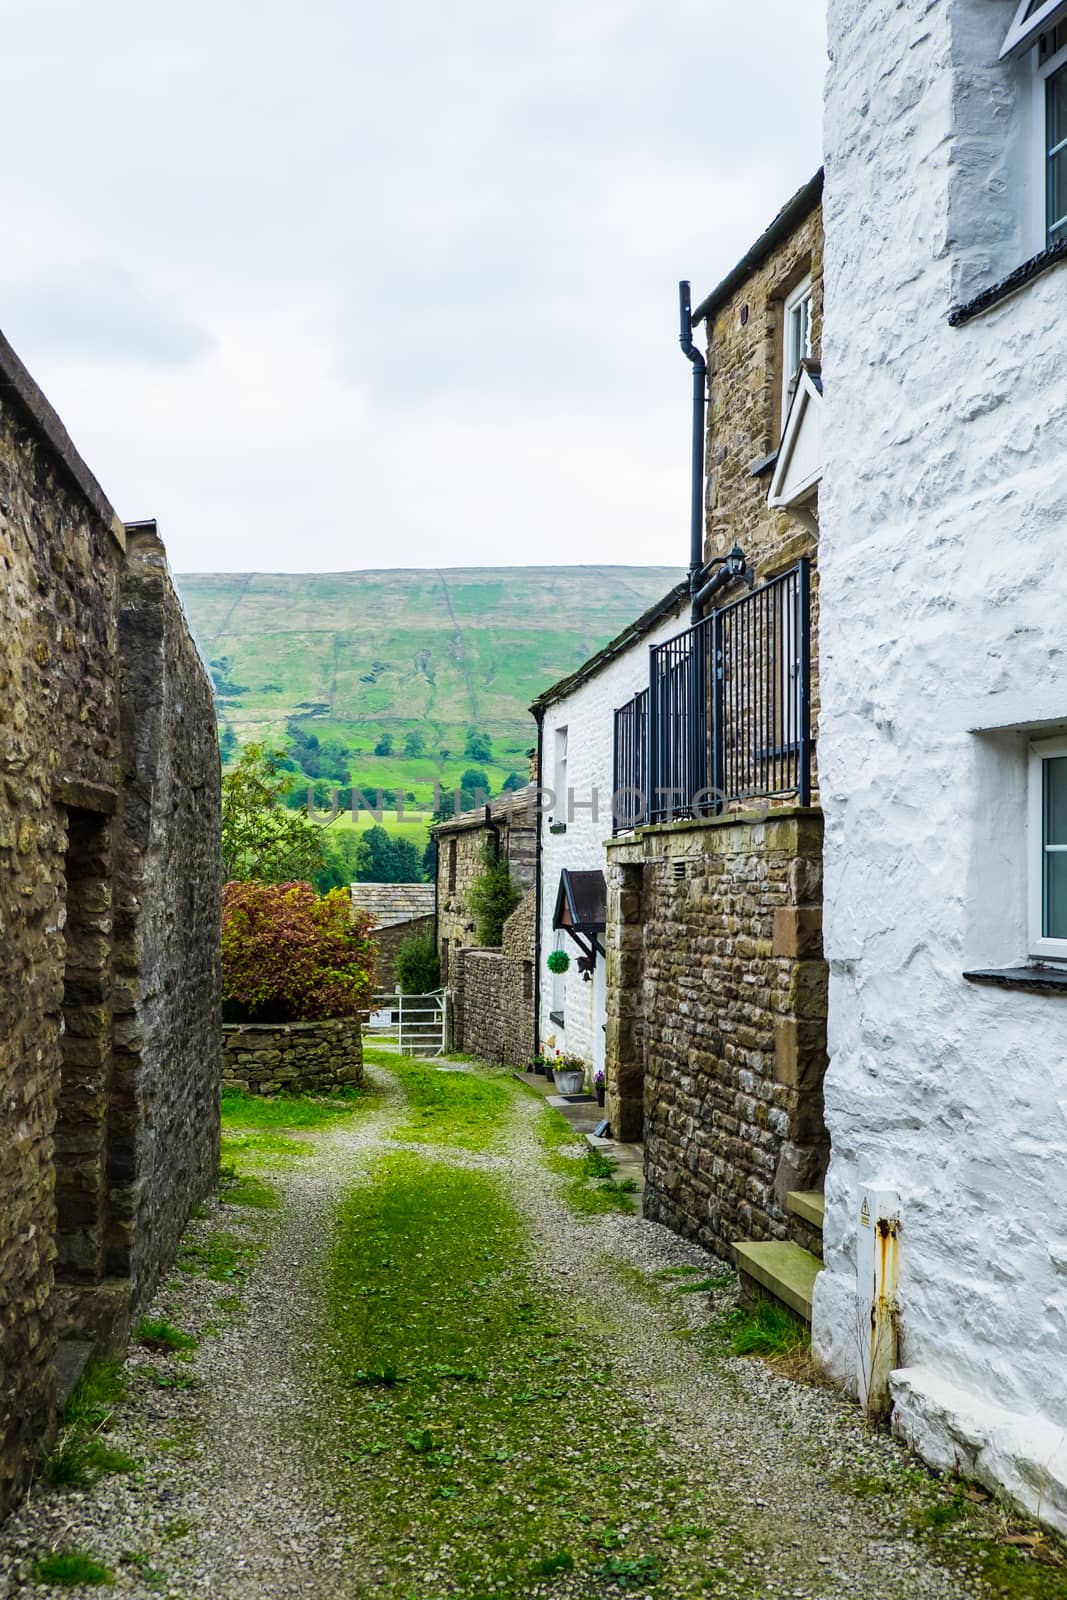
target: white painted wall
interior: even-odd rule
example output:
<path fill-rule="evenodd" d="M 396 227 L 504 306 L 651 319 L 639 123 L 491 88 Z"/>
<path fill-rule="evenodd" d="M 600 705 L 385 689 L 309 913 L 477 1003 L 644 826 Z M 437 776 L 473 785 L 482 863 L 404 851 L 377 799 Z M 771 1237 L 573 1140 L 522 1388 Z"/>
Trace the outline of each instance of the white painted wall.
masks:
<path fill-rule="evenodd" d="M 612 836 L 613 712 L 648 684 L 649 648 L 677 635 L 688 626 L 688 605 L 683 603 L 641 639 L 607 663 L 564 698 L 549 705 L 544 714 L 542 737 L 544 785 L 552 789 L 559 729 L 567 728 L 567 785 L 574 797 L 572 810 L 559 794 L 554 809 L 541 813 L 542 891 L 539 910 L 541 963 L 540 1034 L 543 1050 L 579 1055 L 595 1069 L 604 1065 L 606 1008 L 603 962 L 598 959 L 595 977 L 587 983 L 577 971 L 578 948 L 567 935 L 553 933 L 552 923 L 561 870 L 606 870 L 605 842 Z M 543 962 L 553 947 L 563 948 L 571 957 L 571 968 L 555 985 Z M 562 995 L 566 1026 L 560 1028 L 549 1015 Z M 587 808 L 595 790 L 598 801 L 597 817 Z M 552 823 L 566 822 L 566 833 L 552 834 Z"/>
<path fill-rule="evenodd" d="M 826 1118 L 834 1145 L 827 1182 L 826 1264 L 815 1293 L 815 1348 L 841 1376 L 852 1377 L 867 1310 L 855 1302 L 858 1187 L 870 1181 L 898 1191 L 901 1199 L 901 1360 L 910 1374 L 897 1383 L 898 1426 L 935 1461 L 955 1447 L 974 1470 L 1067 1526 L 1067 1499 L 1052 1486 L 1067 1475 L 1065 1456 L 1018 1471 L 1018 1439 L 1064 1438 L 1067 1409 L 1067 999 L 971 986 L 963 970 L 1025 960 L 1025 734 L 1067 724 L 1067 267 L 1057 268 L 967 326 L 950 328 L 946 314 L 962 288 L 972 294 L 1032 254 L 1032 194 L 1012 188 L 1028 106 L 1020 68 L 995 64 L 1015 0 L 829 0 L 825 221 L 825 470 L 820 496 L 821 673 L 820 782 L 826 817 L 825 937 L 831 972 Z"/>

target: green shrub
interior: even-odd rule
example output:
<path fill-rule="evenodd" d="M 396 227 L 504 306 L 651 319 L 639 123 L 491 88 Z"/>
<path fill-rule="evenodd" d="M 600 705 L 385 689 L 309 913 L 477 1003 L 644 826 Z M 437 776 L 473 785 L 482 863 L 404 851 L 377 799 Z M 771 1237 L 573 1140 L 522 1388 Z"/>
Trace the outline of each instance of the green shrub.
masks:
<path fill-rule="evenodd" d="M 348 892 L 339 888 L 318 899 L 309 883 L 268 884 L 230 881 L 223 888 L 222 948 L 224 1014 L 233 1020 L 302 1021 L 357 1015 L 369 1005 L 374 983 L 375 945 L 370 937 L 371 919 L 364 913 L 352 914 Z"/>
<path fill-rule="evenodd" d="M 395 976 L 401 994 L 428 994 L 440 987 L 440 964 L 432 933 L 426 932 L 410 934 L 398 948 L 395 961 Z"/>
<path fill-rule="evenodd" d="M 504 923 L 518 905 L 522 897 L 522 892 L 511 876 L 509 865 L 505 859 L 494 854 L 491 845 L 487 845 L 483 857 L 484 866 L 481 874 L 471 886 L 468 896 L 468 904 L 476 920 L 475 937 L 479 946 L 498 947 L 502 944 Z"/>

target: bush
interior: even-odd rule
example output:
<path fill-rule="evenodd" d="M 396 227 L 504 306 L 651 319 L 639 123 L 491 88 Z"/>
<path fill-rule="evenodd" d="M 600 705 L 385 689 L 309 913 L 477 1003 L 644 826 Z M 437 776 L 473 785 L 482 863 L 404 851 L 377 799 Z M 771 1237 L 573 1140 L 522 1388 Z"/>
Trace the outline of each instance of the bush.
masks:
<path fill-rule="evenodd" d="M 401 994 L 428 994 L 440 987 L 440 964 L 432 933 L 412 933 L 398 947 L 395 963 L 395 974 Z"/>
<path fill-rule="evenodd" d="M 318 900 L 310 883 L 265 884 L 234 882 L 224 885 L 222 938 L 223 998 L 230 1016 L 236 1007 L 241 1014 L 235 1020 L 291 1022 L 355 1015 L 368 1008 L 373 990 L 375 949 L 369 934 L 374 921 L 365 913 L 351 914 L 349 893 L 337 888 Z"/>
<path fill-rule="evenodd" d="M 483 857 L 484 870 L 471 886 L 468 897 L 468 904 L 476 919 L 475 937 L 478 945 L 496 947 L 502 943 L 504 923 L 518 905 L 522 897 L 521 890 L 511 877 L 509 865 L 505 859 L 494 855 L 491 846 L 487 846 Z"/>

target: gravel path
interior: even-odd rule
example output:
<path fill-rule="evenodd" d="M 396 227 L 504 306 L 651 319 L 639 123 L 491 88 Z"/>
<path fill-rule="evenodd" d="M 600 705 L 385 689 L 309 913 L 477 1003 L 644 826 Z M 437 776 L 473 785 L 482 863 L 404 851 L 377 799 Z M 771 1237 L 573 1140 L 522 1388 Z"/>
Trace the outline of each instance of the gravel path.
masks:
<path fill-rule="evenodd" d="M 371 1070 L 381 1097 L 370 1112 L 307 1137 L 311 1152 L 269 1175 L 284 1197 L 279 1212 L 241 1210 L 216 1202 L 189 1229 L 193 1246 L 225 1231 L 254 1250 L 247 1282 L 214 1282 L 202 1275 L 179 1276 L 164 1288 L 149 1311 L 201 1336 L 189 1360 L 135 1348 L 129 1358 L 130 1394 L 108 1436 L 141 1463 L 137 1474 L 105 1476 L 84 1492 L 39 1485 L 0 1531 L 0 1598 L 7 1600 L 65 1594 L 225 1600 L 370 1600 L 378 1591 L 375 1571 L 333 1488 L 349 1445 L 322 1360 L 323 1295 L 333 1222 L 339 1200 L 367 1175 L 401 1103 L 390 1076 Z M 537 1287 L 563 1301 L 563 1311 L 611 1343 L 615 1380 L 642 1407 L 661 1456 L 692 1482 L 694 1505 L 712 1489 L 740 1579 L 702 1592 L 818 1600 L 980 1600 L 999 1591 L 953 1575 L 910 1530 L 908 1494 L 864 1497 L 848 1488 L 858 1480 L 916 1479 L 916 1503 L 929 1504 L 930 1490 L 887 1435 L 866 1430 L 854 1409 L 830 1391 L 781 1378 L 759 1362 L 702 1354 L 697 1335 L 710 1318 L 708 1296 L 665 1290 L 662 1269 L 683 1266 L 718 1272 L 720 1265 L 657 1225 L 625 1215 L 576 1217 L 559 1200 L 559 1181 L 543 1168 L 534 1129 L 539 1103 L 519 1094 L 506 1152 L 482 1155 L 437 1147 L 433 1158 L 502 1175 L 537 1244 Z M 33 1560 L 56 1548 L 88 1550 L 112 1571 L 113 1588 L 53 1588 L 32 1580 Z M 411 1600 L 424 1600 L 413 1551 Z M 584 1594 L 564 1583 L 538 1594 Z M 667 1583 L 655 1588 L 656 1600 L 675 1600 Z"/>

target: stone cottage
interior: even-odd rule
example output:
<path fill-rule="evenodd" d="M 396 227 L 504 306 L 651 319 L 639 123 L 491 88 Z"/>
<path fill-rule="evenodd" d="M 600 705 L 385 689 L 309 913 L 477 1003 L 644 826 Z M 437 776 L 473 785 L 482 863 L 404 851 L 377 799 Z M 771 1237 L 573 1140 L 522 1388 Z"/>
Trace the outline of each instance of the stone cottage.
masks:
<path fill-rule="evenodd" d="M 433 936 L 436 885 L 428 883 L 388 883 L 354 882 L 350 886 L 352 911 L 365 911 L 374 918 L 373 938 L 376 949 L 376 988 L 379 993 L 390 993 L 395 987 L 395 959 L 399 946 L 412 936 Z"/>
<path fill-rule="evenodd" d="M 814 1293 L 814 1347 L 833 1372 L 873 1398 L 871 1234 L 879 1225 L 895 1245 L 899 1282 L 884 1281 L 887 1347 L 881 1354 L 897 1430 L 935 1463 L 1001 1488 L 1067 1532 L 1067 1101 L 1063 1088 L 1067 1050 L 1067 390 L 1062 379 L 1067 348 L 1067 3 L 830 0 L 826 138 L 827 431 L 820 549 L 824 702 L 819 749 L 826 820 L 827 952 L 830 962 L 830 1062 L 824 1091 L 832 1151 L 826 1186 L 826 1266 Z"/>
<path fill-rule="evenodd" d="M 822 246 L 820 173 L 791 200 L 728 276 L 690 314 L 685 284 L 681 335 L 694 375 L 694 459 L 690 626 L 655 644 L 644 688 L 615 709 L 615 782 L 640 799 L 632 823 L 607 845 L 607 1075 L 609 1116 L 616 1138 L 645 1141 L 646 1214 L 737 1262 L 746 1275 L 804 1315 L 809 1315 L 828 1142 L 822 1114 L 826 989 L 821 943 L 821 824 L 814 743 L 818 701 L 818 496 L 821 416 Z M 704 330 L 707 362 L 692 342 L 691 329 Z"/>
<path fill-rule="evenodd" d="M 436 921 L 442 985 L 446 993 L 452 1047 L 495 1062 L 524 1067 L 535 1051 L 536 896 L 534 891 L 537 845 L 536 786 L 531 784 L 436 825 L 432 831 L 436 844 Z M 487 853 L 507 861 L 512 878 L 524 896 L 504 927 L 502 948 L 479 948 L 475 943 L 476 920 L 468 902 L 469 889 L 484 869 Z"/>
<path fill-rule="evenodd" d="M 593 1073 L 604 1069 L 607 1010 L 604 951 L 607 858 L 604 844 L 615 828 L 628 826 L 638 796 L 615 785 L 614 707 L 647 690 L 650 648 L 674 636 L 684 624 L 689 595 L 689 583 L 681 583 L 575 672 L 543 692 L 530 707 L 538 726 L 538 767 L 541 779 L 536 987 L 538 1039 L 542 1051 L 582 1058 Z M 597 913 L 590 926 L 576 931 L 568 926 L 575 882 L 594 892 Z M 570 967 L 562 975 L 549 972 L 544 964 L 553 948 L 569 954 Z"/>
<path fill-rule="evenodd" d="M 54 412 L 6 341 L 0 339 L 0 919 L 4 950 L 0 1013 L 0 1515 L 19 1491 L 55 1424 L 58 1368 L 67 1371 L 72 1345 L 121 1347 L 132 1315 L 167 1270 L 191 1206 L 211 1186 L 217 1166 L 219 1053 L 219 761 L 210 681 L 189 633 L 153 523 L 121 523 Z"/>

